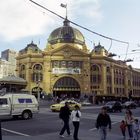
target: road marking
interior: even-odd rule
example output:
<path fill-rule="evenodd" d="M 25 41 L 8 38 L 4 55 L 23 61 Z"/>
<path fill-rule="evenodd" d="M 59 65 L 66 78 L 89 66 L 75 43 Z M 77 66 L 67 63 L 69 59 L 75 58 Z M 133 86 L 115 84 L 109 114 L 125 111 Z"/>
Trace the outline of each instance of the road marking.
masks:
<path fill-rule="evenodd" d="M 93 129 L 89 129 L 89 131 L 93 131 L 98 129 L 96 128 L 91 128 Z"/>
<path fill-rule="evenodd" d="M 2 128 L 2 130 L 15 134 L 28 137 L 31 135 L 24 134 L 16 131 L 14 131 L 8 129 Z"/>
<path fill-rule="evenodd" d="M 89 131 L 93 131 L 98 129 L 96 128 L 91 128 L 93 129 L 89 129 Z M 120 122 L 113 122 L 112 125 L 119 123 Z"/>

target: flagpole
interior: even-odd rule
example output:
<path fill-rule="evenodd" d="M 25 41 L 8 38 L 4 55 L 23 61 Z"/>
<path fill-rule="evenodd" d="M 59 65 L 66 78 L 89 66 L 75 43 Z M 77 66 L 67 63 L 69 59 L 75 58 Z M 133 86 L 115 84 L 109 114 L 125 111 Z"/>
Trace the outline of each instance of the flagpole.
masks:
<path fill-rule="evenodd" d="M 67 20 L 67 13 L 68 15 L 67 10 L 67 4 L 60 3 L 62 4 L 60 6 L 66 9 L 65 15 L 66 13 L 65 17 Z"/>

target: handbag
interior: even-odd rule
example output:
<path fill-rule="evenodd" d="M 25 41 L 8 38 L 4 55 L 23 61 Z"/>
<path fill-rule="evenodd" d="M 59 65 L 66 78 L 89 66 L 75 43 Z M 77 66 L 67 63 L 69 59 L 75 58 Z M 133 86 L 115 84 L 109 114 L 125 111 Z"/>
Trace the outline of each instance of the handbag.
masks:
<path fill-rule="evenodd" d="M 78 111 L 76 113 L 76 117 L 79 118 L 80 117 Z"/>

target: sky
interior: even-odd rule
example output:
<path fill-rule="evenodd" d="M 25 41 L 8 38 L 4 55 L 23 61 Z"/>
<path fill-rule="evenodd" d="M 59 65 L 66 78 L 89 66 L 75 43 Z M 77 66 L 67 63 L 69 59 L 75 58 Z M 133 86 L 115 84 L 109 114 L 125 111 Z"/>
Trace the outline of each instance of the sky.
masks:
<path fill-rule="evenodd" d="M 64 17 L 66 16 L 66 9 L 60 6 L 62 3 L 67 5 L 68 19 L 93 31 L 104 35 L 112 38 L 124 41 L 129 42 L 129 45 L 113 41 L 103 38 L 71 24 L 75 28 L 81 31 L 85 38 L 88 49 L 91 50 L 99 43 L 111 52 L 117 54 L 117 56 L 113 58 L 120 60 L 132 59 L 133 61 L 126 64 L 131 65 L 136 68 L 140 68 L 140 10 L 139 6 L 140 4 L 140 0 L 33 0 L 36 2 L 51 10 Z M 10 49 L 18 51 L 26 47 L 32 41 L 37 44 L 40 49 L 44 50 L 47 44 L 47 40 L 51 32 L 55 29 L 63 25 L 63 20 L 49 12 L 37 6 L 28 0 L 0 0 L 0 52 L 6 49 Z M 137 50 L 135 52 L 132 50 Z"/>

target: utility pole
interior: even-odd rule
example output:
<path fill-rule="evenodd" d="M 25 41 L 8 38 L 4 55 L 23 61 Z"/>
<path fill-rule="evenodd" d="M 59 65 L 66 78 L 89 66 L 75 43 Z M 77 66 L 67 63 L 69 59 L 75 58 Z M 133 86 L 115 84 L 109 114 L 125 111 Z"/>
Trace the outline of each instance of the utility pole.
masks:
<path fill-rule="evenodd" d="M 37 83 L 37 98 L 39 104 L 40 101 L 40 80 L 38 80 Z"/>
<path fill-rule="evenodd" d="M 2 132 L 1 123 L 1 119 L 0 121 L 0 140 L 2 140 Z"/>

